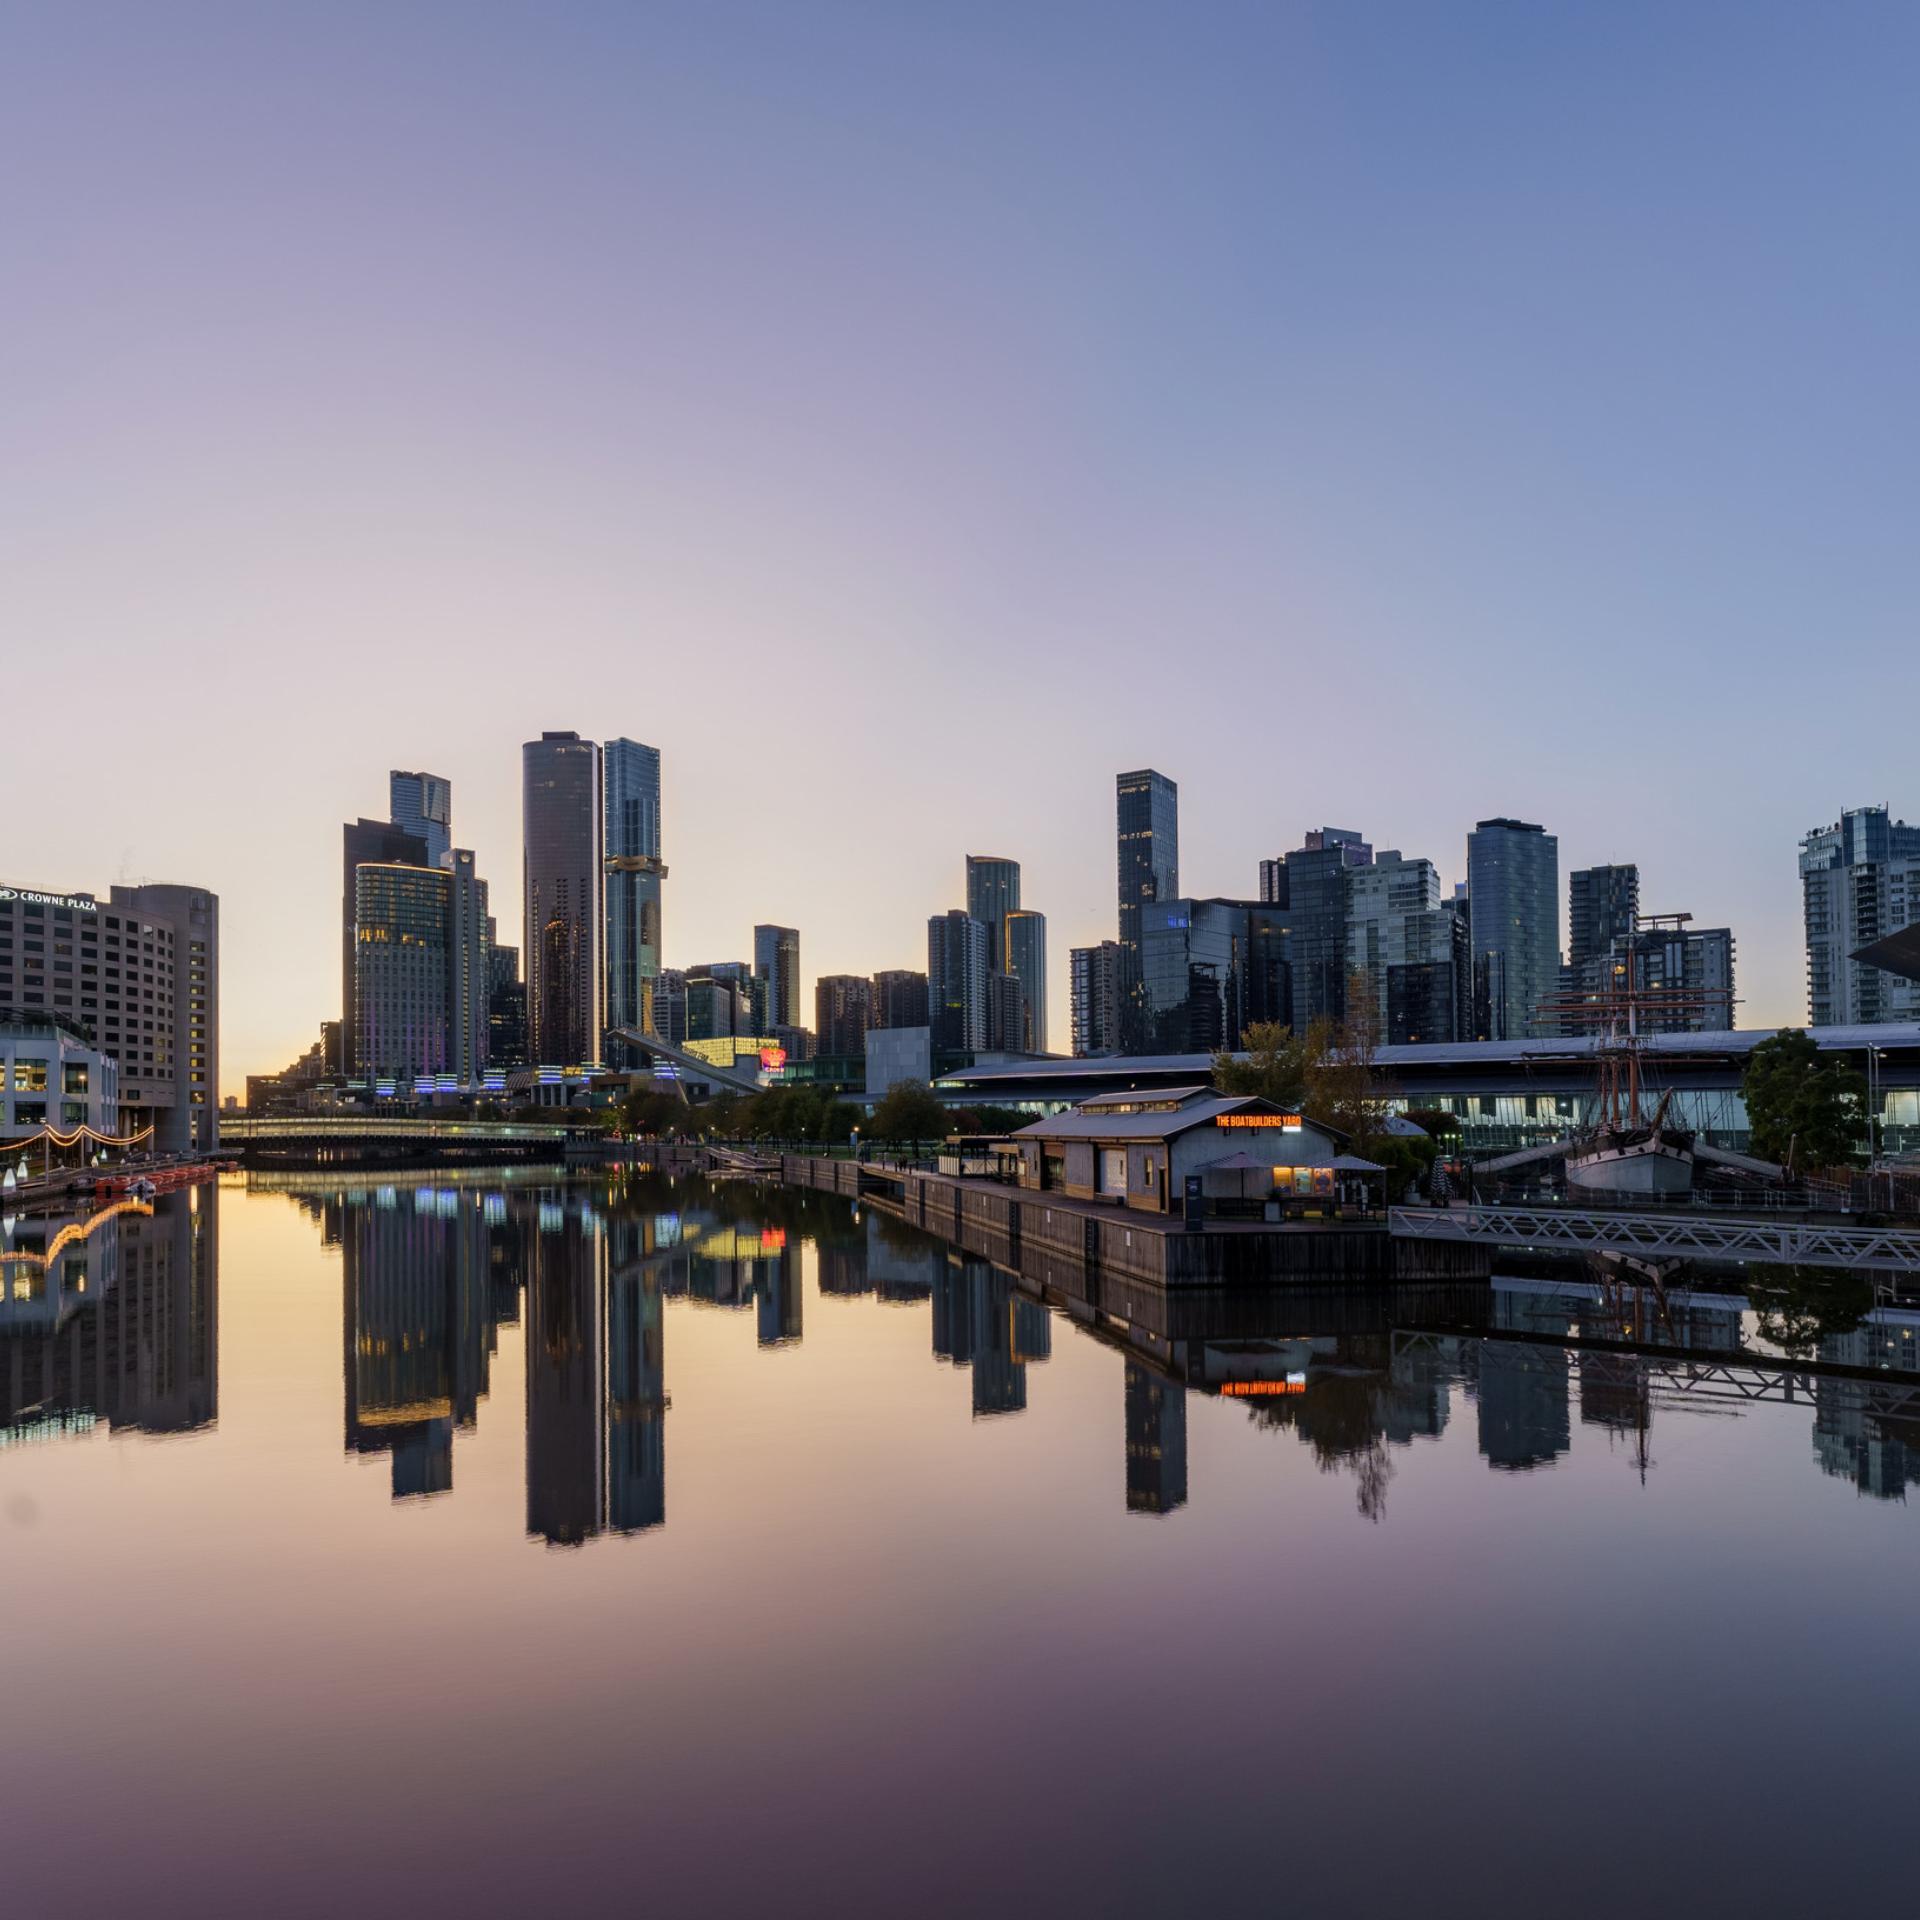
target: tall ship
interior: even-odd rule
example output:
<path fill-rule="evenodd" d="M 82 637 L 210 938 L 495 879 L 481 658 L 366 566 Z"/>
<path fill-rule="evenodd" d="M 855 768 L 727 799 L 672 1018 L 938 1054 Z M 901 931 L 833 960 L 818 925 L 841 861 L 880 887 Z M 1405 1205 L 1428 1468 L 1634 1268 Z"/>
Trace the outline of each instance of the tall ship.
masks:
<path fill-rule="evenodd" d="M 1620 953 L 1603 993 L 1565 998 L 1555 1004 L 1565 1027 L 1593 1032 L 1597 1093 L 1584 1123 L 1568 1141 L 1565 1160 L 1566 1183 L 1572 1196 L 1674 1198 L 1692 1193 L 1696 1160 L 1694 1132 L 1670 1120 L 1671 1088 L 1649 1103 L 1646 1049 L 1647 1029 L 1668 1030 L 1682 1017 L 1729 1004 L 1730 993 L 1717 988 L 1647 987 L 1641 982 L 1634 950 Z M 1635 916 L 1639 930 L 1684 922 L 1689 915 Z"/>

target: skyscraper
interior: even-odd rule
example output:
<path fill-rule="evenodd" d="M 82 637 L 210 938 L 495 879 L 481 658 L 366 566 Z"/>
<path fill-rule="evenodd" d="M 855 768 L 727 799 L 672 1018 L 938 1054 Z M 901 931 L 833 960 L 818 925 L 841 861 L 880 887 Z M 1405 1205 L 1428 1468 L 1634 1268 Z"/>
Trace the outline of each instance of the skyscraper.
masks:
<path fill-rule="evenodd" d="M 874 1023 L 874 983 L 861 976 L 834 975 L 821 977 L 816 984 L 816 1043 L 819 1054 L 831 1056 L 855 1056 L 863 1053 L 866 1033 Z"/>
<path fill-rule="evenodd" d="M 1617 940 L 1631 941 L 1637 931 L 1640 878 L 1637 865 L 1601 865 L 1571 872 L 1569 879 L 1568 965 L 1577 969 L 1583 962 L 1609 955 Z"/>
<path fill-rule="evenodd" d="M 1076 1057 L 1111 1055 L 1119 1050 L 1122 983 L 1124 975 L 1124 953 L 1118 942 L 1108 941 L 1092 947 L 1074 948 L 1070 953 L 1071 1050 Z"/>
<path fill-rule="evenodd" d="M 1340 1019 L 1346 1014 L 1346 985 L 1349 966 L 1348 927 L 1351 871 L 1372 865 L 1373 849 L 1356 831 L 1325 827 L 1306 833 L 1302 847 L 1286 854 L 1286 902 L 1292 936 L 1292 1028 L 1302 1034 L 1315 1018 Z"/>
<path fill-rule="evenodd" d="M 1005 973 L 990 973 L 988 977 L 988 1047 L 997 1052 L 1020 1052 L 1026 1047 L 1026 1003 L 1021 984 L 1015 976 Z"/>
<path fill-rule="evenodd" d="M 764 924 L 755 926 L 753 976 L 760 983 L 759 998 L 762 1019 L 761 1032 L 769 1032 L 776 1026 L 798 1027 L 801 1023 L 799 989 L 799 932 L 793 928 Z"/>
<path fill-rule="evenodd" d="M 1500 1040 L 1525 1038 L 1553 1031 L 1557 1016 L 1541 1007 L 1557 990 L 1559 975 L 1557 839 L 1541 826 L 1506 818 L 1481 820 L 1468 838 L 1468 883 L 1471 936 L 1477 1000 L 1487 1016 L 1480 1038 Z"/>
<path fill-rule="evenodd" d="M 217 1143 L 217 1098 L 219 1079 L 219 898 L 204 889 L 167 882 L 111 886 L 109 906 L 134 912 L 122 915 L 126 977 L 127 1029 L 120 1042 L 122 1118 L 133 1101 L 132 1084 L 139 1077 L 152 1089 L 154 1062 L 143 1058 L 136 1069 L 132 973 L 136 931 L 142 941 L 157 933 L 171 956 L 171 980 L 163 973 L 157 1001 L 141 1000 L 141 1038 L 149 1017 L 153 1018 L 171 1071 L 163 1069 L 159 1078 L 173 1082 L 171 1111 L 155 1113 L 157 1143 L 163 1150 L 211 1152 Z M 117 946 L 110 914 L 103 962 L 109 973 L 104 999 L 105 1051 L 115 1052 L 114 1012 L 117 996 L 112 981 Z M 63 1001 L 56 957 L 54 1006 Z M 83 1011 L 91 984 L 82 976 Z M 84 969 L 87 943 L 83 938 L 79 948 Z"/>
<path fill-rule="evenodd" d="M 464 1089 L 477 1083 L 489 1061 L 489 1011 L 491 983 L 488 955 L 489 916 L 487 883 L 478 877 L 473 851 L 456 847 L 449 852 L 446 869 L 449 875 L 447 948 L 449 972 L 448 993 L 449 1047 L 448 1069 Z"/>
<path fill-rule="evenodd" d="M 504 1074 L 527 1066 L 526 991 L 520 977 L 519 949 L 490 942 L 488 950 L 488 1069 Z"/>
<path fill-rule="evenodd" d="M 1384 1038 L 1388 1027 L 1388 981 L 1390 968 L 1451 959 L 1447 938 L 1451 923 L 1440 921 L 1440 879 L 1430 860 L 1405 857 L 1396 851 L 1383 851 L 1369 864 L 1352 867 L 1347 873 L 1346 942 L 1347 980 L 1366 979 L 1371 999 L 1365 1010 L 1347 1005 L 1349 1017 L 1366 1012 L 1375 1038 Z"/>
<path fill-rule="evenodd" d="M 1141 966 L 1142 909 L 1178 897 L 1178 791 L 1176 783 L 1152 769 L 1120 773 L 1116 779 L 1118 942 L 1121 952 L 1120 1046 L 1123 1051 L 1140 1051 L 1149 1043 Z"/>
<path fill-rule="evenodd" d="M 430 773 L 393 770 L 389 778 L 391 823 L 398 829 L 421 840 L 426 848 L 426 865 L 443 866 L 451 850 L 451 789 L 449 780 Z"/>
<path fill-rule="evenodd" d="M 356 870 L 356 952 L 354 1057 L 359 1071 L 375 1082 L 390 1081 L 389 1092 L 411 1093 L 417 1081 L 452 1074 L 450 985 L 454 972 L 449 946 L 453 876 L 447 868 L 364 863 Z"/>
<path fill-rule="evenodd" d="M 605 1025 L 603 821 L 602 765 L 599 746 L 571 731 L 550 731 L 523 746 L 524 939 L 530 1052 L 535 1065 L 564 1067 L 598 1062 Z"/>
<path fill-rule="evenodd" d="M 356 966 L 355 922 L 357 894 L 356 873 L 361 864 L 427 866 L 431 864 L 424 838 L 387 822 L 362 818 L 343 826 L 342 957 L 341 1023 L 342 1071 L 350 1076 L 361 1070 L 357 1059 Z"/>
<path fill-rule="evenodd" d="M 1015 908 L 1005 915 L 1005 971 L 1018 980 L 1025 1001 L 1023 1049 L 1037 1053 L 1047 1051 L 1047 949 L 1045 916 L 1039 912 Z"/>
<path fill-rule="evenodd" d="M 1021 908 L 1021 871 L 1019 862 L 996 856 L 968 855 L 966 859 L 966 911 L 987 926 L 989 933 L 989 967 L 994 972 L 1012 972 L 1007 962 L 1005 921 L 1008 914 Z"/>
<path fill-rule="evenodd" d="M 646 1030 L 652 1027 L 652 988 L 661 966 L 662 883 L 668 872 L 661 859 L 661 758 L 656 749 L 623 737 L 605 743 L 601 751 L 604 794 L 603 851 L 605 910 L 606 1026 Z M 608 1059 L 636 1065 L 627 1042 L 609 1042 Z"/>
<path fill-rule="evenodd" d="M 932 1047 L 956 1051 L 981 1051 L 989 1045 L 988 932 L 983 923 L 959 908 L 928 919 L 928 997 Z"/>
<path fill-rule="evenodd" d="M 882 970 L 873 977 L 873 1027 L 884 1030 L 924 1027 L 930 1024 L 928 975 L 917 970 Z"/>
<path fill-rule="evenodd" d="M 1810 1024 L 1871 1024 L 1920 1019 L 1920 982 L 1855 959 L 1857 951 L 1920 921 L 1920 828 L 1892 820 L 1886 806 L 1846 811 L 1834 825 L 1806 833 L 1800 848 Z"/>

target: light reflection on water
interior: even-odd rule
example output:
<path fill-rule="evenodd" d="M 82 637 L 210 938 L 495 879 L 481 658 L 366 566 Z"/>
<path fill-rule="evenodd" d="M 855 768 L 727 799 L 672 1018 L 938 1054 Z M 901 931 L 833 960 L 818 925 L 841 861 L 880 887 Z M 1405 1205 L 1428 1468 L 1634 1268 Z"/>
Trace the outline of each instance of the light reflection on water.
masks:
<path fill-rule="evenodd" d="M 1817 1275 L 1757 1316 L 1705 1291 L 1623 1329 L 1620 1294 L 1580 1281 L 1175 1301 L 1049 1269 L 1050 1305 L 991 1265 L 829 1196 L 728 1187 L 466 1176 L 362 1182 L 290 1178 L 171 1197 L 54 1245 L 59 1223 L 15 1222 L 0 1303 L 0 1530 L 17 1609 L 63 1657 L 15 1661 L 5 1763 L 12 1886 L 42 1911 L 516 1911 L 611 1898 L 711 1911 L 1159 1911 L 1221 1896 L 1367 1913 L 1392 1900 L 1483 1912 L 1486 1875 L 1542 1910 L 1871 1890 L 1896 1859 L 1895 1780 L 1913 1757 L 1912 1585 L 1920 1550 L 1906 1491 L 1920 1475 L 1915 1318 L 1880 1304 L 1856 1325 Z M 1752 1857 L 1707 1859 L 1698 1833 L 1752 1822 L 1788 1753 L 1807 1814 Z M 1626 1791 L 1632 1831 L 1597 1859 L 1591 1841 Z M 76 1844 L 110 1814 L 114 1847 Z M 1472 1871 L 1440 1872 L 1470 1834 Z"/>

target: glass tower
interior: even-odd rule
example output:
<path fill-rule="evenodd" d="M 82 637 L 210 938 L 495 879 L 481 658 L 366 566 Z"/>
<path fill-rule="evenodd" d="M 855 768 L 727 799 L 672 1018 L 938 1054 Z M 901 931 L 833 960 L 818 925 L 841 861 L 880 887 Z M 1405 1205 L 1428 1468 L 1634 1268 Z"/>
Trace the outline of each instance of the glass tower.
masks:
<path fill-rule="evenodd" d="M 967 855 L 966 863 L 966 903 L 968 913 L 985 924 L 989 931 L 989 971 L 1011 972 L 1006 947 L 1006 917 L 1021 907 L 1021 871 L 1019 862 L 996 856 Z"/>
<path fill-rule="evenodd" d="M 658 750 L 623 737 L 607 742 L 601 750 L 604 797 L 606 1027 L 653 1030 L 652 989 L 661 967 L 662 884 L 667 870 L 661 859 L 661 759 Z M 623 1062 L 630 1052 L 623 1043 L 609 1042 L 608 1059 Z"/>
<path fill-rule="evenodd" d="M 1552 1032 L 1556 1015 L 1540 1010 L 1559 984 L 1557 838 L 1536 824 L 1498 817 L 1480 822 L 1468 837 L 1468 890 L 1477 1011 L 1485 1015 L 1478 1037 L 1497 1040 L 1522 1039 Z"/>
<path fill-rule="evenodd" d="M 1006 972 L 1019 981 L 1024 1000 L 1025 1050 L 1043 1054 L 1047 1049 L 1047 953 L 1045 916 L 1039 912 L 1014 908 L 1005 917 Z"/>
<path fill-rule="evenodd" d="M 755 926 L 753 972 L 763 1011 L 762 1032 L 781 1026 L 796 1027 L 800 1026 L 799 969 L 799 934 L 796 929 L 768 924 Z"/>
<path fill-rule="evenodd" d="M 1118 939 L 1121 954 L 1121 1050 L 1141 1051 L 1149 1044 L 1141 952 L 1143 908 L 1178 897 L 1178 784 L 1150 768 L 1118 774 L 1116 781 L 1117 819 Z"/>
<path fill-rule="evenodd" d="M 932 1046 L 937 1050 L 982 1051 L 988 1046 L 988 983 L 987 930 L 984 924 L 961 909 L 928 919 L 928 996 Z"/>
<path fill-rule="evenodd" d="M 390 772 L 390 818 L 394 828 L 422 839 L 427 849 L 427 865 L 444 866 L 451 851 L 451 789 L 449 780 L 431 773 L 395 770 Z"/>
<path fill-rule="evenodd" d="M 599 745 L 571 732 L 549 732 L 523 746 L 524 963 L 526 975 L 530 1057 L 535 1066 L 565 1067 L 599 1062 L 605 1023 L 605 980 L 602 958 L 604 911 L 602 766 Z"/>
<path fill-rule="evenodd" d="M 394 1093 L 410 1096 L 418 1079 L 452 1072 L 449 1013 L 451 894 L 454 878 L 446 869 L 365 863 L 356 870 L 355 1058 L 359 1071 L 376 1081 L 392 1081 Z"/>
<path fill-rule="evenodd" d="M 1598 866 L 1574 871 L 1569 877 L 1568 965 L 1578 968 L 1582 962 L 1607 957 L 1618 941 L 1632 942 L 1638 930 L 1639 870 L 1635 864 Z"/>

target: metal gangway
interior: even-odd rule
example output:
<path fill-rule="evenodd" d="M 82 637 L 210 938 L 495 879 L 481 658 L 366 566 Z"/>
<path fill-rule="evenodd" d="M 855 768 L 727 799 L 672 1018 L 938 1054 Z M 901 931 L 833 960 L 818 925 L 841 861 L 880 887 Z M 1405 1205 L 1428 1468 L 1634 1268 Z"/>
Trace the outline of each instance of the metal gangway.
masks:
<path fill-rule="evenodd" d="M 1574 1209 L 1550 1205 L 1480 1205 L 1394 1208 L 1389 1210 L 1389 1230 L 1397 1237 L 1539 1252 L 1601 1253 L 1836 1266 L 1920 1276 L 1920 1231 L 1806 1219 L 1732 1217 L 1689 1210 Z"/>

